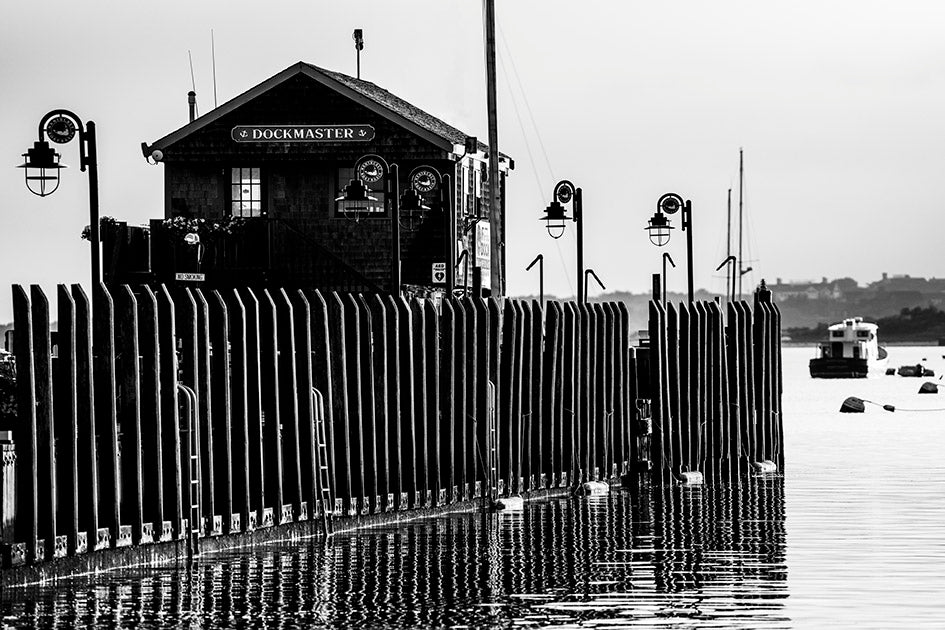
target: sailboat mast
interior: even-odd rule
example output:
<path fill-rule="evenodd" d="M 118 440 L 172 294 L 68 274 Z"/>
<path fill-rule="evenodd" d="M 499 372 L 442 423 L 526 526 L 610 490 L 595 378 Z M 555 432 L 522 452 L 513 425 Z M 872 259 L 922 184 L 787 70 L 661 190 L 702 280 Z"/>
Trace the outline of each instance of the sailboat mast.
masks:
<path fill-rule="evenodd" d="M 731 287 L 734 281 L 734 276 L 730 281 L 730 275 L 733 276 L 733 271 L 734 267 L 730 264 L 731 252 L 731 238 L 732 191 L 731 186 L 728 190 L 727 205 L 727 227 L 726 250 L 726 300 L 732 300 Z"/>
<path fill-rule="evenodd" d="M 739 301 L 742 297 L 743 257 L 742 251 L 743 235 L 743 150 L 741 147 L 739 153 L 739 188 L 738 211 L 739 218 L 738 227 L 738 263 L 737 267 L 738 271 L 738 287 Z"/>
<path fill-rule="evenodd" d="M 488 121 L 489 165 L 488 178 L 490 203 L 489 221 L 490 235 L 490 287 L 493 296 L 500 296 L 504 294 L 504 279 L 501 275 L 502 249 L 505 237 L 501 232 L 503 224 L 500 220 L 501 196 L 501 188 L 499 180 L 499 155 L 497 135 L 496 66 L 495 37 L 495 0 L 483 0 L 485 41 L 485 55 Z"/>

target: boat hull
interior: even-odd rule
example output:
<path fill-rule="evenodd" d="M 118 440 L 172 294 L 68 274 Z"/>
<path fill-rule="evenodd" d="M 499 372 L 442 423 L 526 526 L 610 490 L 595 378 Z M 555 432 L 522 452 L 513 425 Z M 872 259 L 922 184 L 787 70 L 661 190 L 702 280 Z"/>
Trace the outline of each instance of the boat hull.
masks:
<path fill-rule="evenodd" d="M 815 358 L 810 360 L 809 366 L 811 377 L 816 378 L 865 378 L 869 376 L 883 373 L 887 362 L 885 358 L 871 361 L 863 358 Z"/>

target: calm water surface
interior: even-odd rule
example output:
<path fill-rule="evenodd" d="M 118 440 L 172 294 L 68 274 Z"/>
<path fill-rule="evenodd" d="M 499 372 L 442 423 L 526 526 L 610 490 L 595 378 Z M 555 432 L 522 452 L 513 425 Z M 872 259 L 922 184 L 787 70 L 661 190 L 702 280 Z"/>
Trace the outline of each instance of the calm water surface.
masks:
<path fill-rule="evenodd" d="M 882 377 L 858 381 L 812 381 L 805 370 L 810 349 L 789 348 L 785 350 L 785 430 L 787 469 L 784 478 L 748 479 L 738 486 L 709 488 L 658 487 L 640 496 L 621 491 L 604 498 L 575 498 L 532 503 L 520 514 L 461 514 L 336 537 L 329 541 L 202 556 L 193 569 L 155 568 L 118 571 L 4 593 L 0 611 L 3 627 L 238 627 L 305 628 L 315 626 L 561 627 L 772 628 L 899 628 L 945 628 L 945 411 L 908 411 L 945 408 L 945 395 L 917 395 L 922 379 Z M 943 348 L 892 348 L 890 366 L 921 361 L 944 374 Z M 898 407 L 894 414 L 869 405 L 865 414 L 838 414 L 841 401 L 851 395 Z"/>

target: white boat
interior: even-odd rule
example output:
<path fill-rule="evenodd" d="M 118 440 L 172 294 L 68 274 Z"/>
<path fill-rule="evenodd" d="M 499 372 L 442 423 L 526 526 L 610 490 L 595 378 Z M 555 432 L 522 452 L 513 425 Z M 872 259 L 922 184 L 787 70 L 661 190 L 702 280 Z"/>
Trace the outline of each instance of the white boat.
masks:
<path fill-rule="evenodd" d="M 882 374 L 885 370 L 888 356 L 886 350 L 878 344 L 878 325 L 871 323 L 867 323 L 860 317 L 846 319 L 842 322 L 828 327 L 828 339 L 818 344 L 818 356 L 810 361 L 810 373 L 813 378 L 861 378 L 871 375 Z"/>

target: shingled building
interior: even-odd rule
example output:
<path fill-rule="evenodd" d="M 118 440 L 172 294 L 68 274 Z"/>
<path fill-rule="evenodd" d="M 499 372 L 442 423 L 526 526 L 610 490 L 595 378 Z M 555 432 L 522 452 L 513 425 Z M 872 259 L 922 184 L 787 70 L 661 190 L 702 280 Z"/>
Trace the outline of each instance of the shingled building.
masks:
<path fill-rule="evenodd" d="M 198 282 L 211 286 L 270 285 L 359 290 L 391 290 L 392 286 L 392 190 L 386 191 L 382 182 L 367 183 L 369 199 L 356 207 L 337 202 L 356 175 L 355 163 L 371 153 L 399 168 L 398 191 L 417 190 L 421 208 L 399 212 L 402 286 L 409 292 L 434 293 L 474 286 L 485 294 L 504 295 L 505 282 L 504 238 L 505 182 L 513 161 L 502 155 L 499 182 L 488 182 L 488 147 L 373 83 L 299 62 L 199 118 L 192 116 L 190 123 L 152 143 L 141 143 L 145 158 L 165 165 L 165 217 L 151 221 L 149 233 L 149 260 L 129 255 L 128 241 L 144 237 L 129 230 L 106 230 L 114 243 L 106 243 L 106 281 Z M 427 166 L 443 177 L 438 182 L 410 176 Z M 500 186 L 502 204 L 491 208 L 491 185 Z M 490 260 L 490 238 L 499 239 L 500 260 Z"/>

